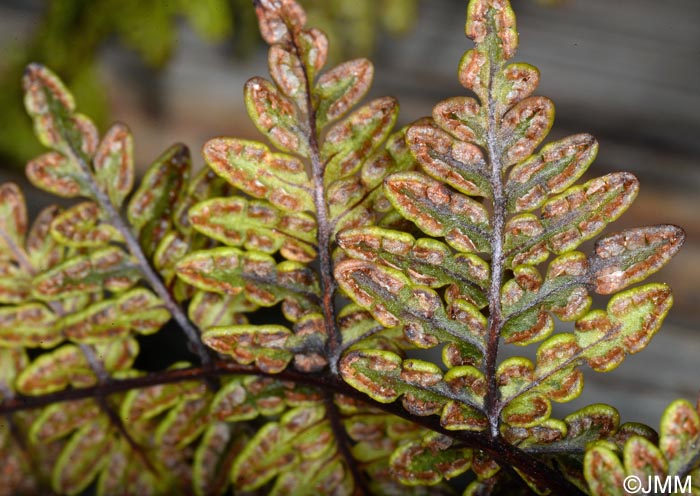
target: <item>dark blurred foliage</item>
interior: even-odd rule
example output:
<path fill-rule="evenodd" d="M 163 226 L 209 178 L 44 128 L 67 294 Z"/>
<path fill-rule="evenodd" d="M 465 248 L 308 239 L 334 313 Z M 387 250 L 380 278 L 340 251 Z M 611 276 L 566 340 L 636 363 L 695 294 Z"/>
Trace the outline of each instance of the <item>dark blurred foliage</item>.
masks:
<path fill-rule="evenodd" d="M 167 63 L 176 46 L 179 24 L 184 21 L 203 39 L 212 43 L 228 43 L 234 57 L 244 57 L 259 43 L 259 37 L 251 0 L 56 0 L 43 2 L 36 29 L 26 44 L 4 48 L 3 71 L 0 75 L 0 157 L 4 166 L 20 166 L 39 151 L 22 104 L 22 95 L 19 83 L 23 69 L 29 62 L 36 61 L 50 67 L 63 78 L 81 103 L 81 110 L 94 118 L 101 128 L 108 120 L 108 109 L 97 66 L 99 49 L 106 41 L 114 41 L 137 53 L 145 65 L 157 70 Z M 416 18 L 416 0 L 301 0 L 309 15 L 309 22 L 327 32 L 335 52 L 330 55 L 336 60 L 371 54 L 379 31 L 398 34 L 409 30 Z"/>

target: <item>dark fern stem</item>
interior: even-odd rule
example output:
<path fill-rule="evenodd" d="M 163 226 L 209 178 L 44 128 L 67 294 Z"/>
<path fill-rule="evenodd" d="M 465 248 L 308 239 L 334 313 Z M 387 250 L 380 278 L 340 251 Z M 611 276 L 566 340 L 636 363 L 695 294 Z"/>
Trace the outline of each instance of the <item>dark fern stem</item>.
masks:
<path fill-rule="evenodd" d="M 30 409 L 35 409 L 59 402 L 73 401 L 100 396 L 105 396 L 131 390 L 146 388 L 158 385 L 205 379 L 211 375 L 219 377 L 231 375 L 260 375 L 270 377 L 278 377 L 286 381 L 309 385 L 320 389 L 330 394 L 339 394 L 370 404 L 375 408 L 416 423 L 429 430 L 451 436 L 468 446 L 483 450 L 498 460 L 505 466 L 511 466 L 533 476 L 557 493 L 566 494 L 580 494 L 581 492 L 549 467 L 523 452 L 499 439 L 493 439 L 481 433 L 461 432 L 457 433 L 446 430 L 431 418 L 414 417 L 397 405 L 377 403 L 342 382 L 332 378 L 327 378 L 290 371 L 277 374 L 265 374 L 255 367 L 240 365 L 228 362 L 218 362 L 213 369 L 209 370 L 199 367 L 152 373 L 148 375 L 130 379 L 113 380 L 110 384 L 84 388 L 67 390 L 35 397 L 18 396 L 0 405 L 0 414 L 9 414 Z"/>

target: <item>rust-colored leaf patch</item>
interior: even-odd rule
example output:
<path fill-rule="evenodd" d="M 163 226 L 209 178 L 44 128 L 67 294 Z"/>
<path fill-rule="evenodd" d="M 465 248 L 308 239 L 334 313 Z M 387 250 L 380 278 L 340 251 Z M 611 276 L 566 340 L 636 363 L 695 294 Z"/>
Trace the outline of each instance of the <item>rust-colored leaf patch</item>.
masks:
<path fill-rule="evenodd" d="M 99 247 L 114 241 L 121 241 L 122 237 L 120 232 L 110 224 L 101 222 L 102 212 L 99 206 L 91 200 L 74 206 L 57 216 L 52 222 L 50 231 L 52 236 L 62 244 L 73 247 Z"/>
<path fill-rule="evenodd" d="M 133 139 L 128 128 L 122 124 L 114 124 L 107 132 L 98 146 L 93 162 L 96 180 L 102 189 L 108 193 L 110 199 L 115 206 L 119 206 L 131 191 L 134 181 Z"/>
<path fill-rule="evenodd" d="M 309 130 L 303 128 L 293 103 L 280 93 L 272 83 L 260 77 L 254 77 L 246 83 L 245 90 L 246 105 L 249 115 L 258 129 L 269 138 L 273 144 L 282 150 L 304 156 L 309 156 L 307 137 Z"/>
<path fill-rule="evenodd" d="M 260 32 L 263 38 L 267 43 L 272 44 L 282 43 L 291 41 L 293 35 L 302 28 L 306 21 L 306 15 L 302 8 L 293 0 L 256 0 L 254 4 L 259 23 Z"/>
<path fill-rule="evenodd" d="M 506 185 L 509 210 L 517 212 L 524 211 L 530 211 L 541 206 L 548 197 L 562 192 L 572 185 L 587 169 L 597 155 L 598 145 L 595 139 L 587 134 L 578 134 L 544 146 L 540 152 L 515 166 L 510 173 Z"/>
<path fill-rule="evenodd" d="M 339 65 L 324 73 L 318 80 L 314 89 L 314 93 L 319 100 L 316 116 L 320 127 L 327 123 L 338 119 L 347 113 L 355 104 L 359 102 L 366 93 L 372 81 L 374 72 L 372 63 L 366 59 L 356 59 Z"/>
<path fill-rule="evenodd" d="M 26 173 L 29 180 L 37 187 L 59 196 L 70 198 L 81 196 L 90 196 L 90 191 L 81 172 L 77 168 L 77 166 L 70 161 L 64 156 L 57 152 L 48 152 L 28 162 L 26 169 Z"/>
<path fill-rule="evenodd" d="M 230 354 L 238 363 L 249 364 L 255 362 L 256 366 L 267 373 L 276 373 L 282 371 L 292 358 L 292 353 L 286 349 L 285 344 L 291 333 L 286 327 L 271 325 L 265 326 L 237 325 L 239 326 L 218 327 L 210 329 L 203 334 L 203 341 L 209 346 L 221 353 Z"/>
<path fill-rule="evenodd" d="M 220 138 L 208 141 L 203 150 L 206 161 L 214 171 L 233 185 L 254 197 L 268 200 L 274 205 L 282 209 L 296 212 L 306 210 L 311 211 L 315 209 L 311 193 L 305 186 L 309 180 L 302 162 L 292 156 L 276 153 L 271 153 L 267 147 L 257 142 L 226 138 Z"/>
<path fill-rule="evenodd" d="M 596 291 L 601 294 L 612 294 L 630 285 L 640 281 L 662 268 L 679 250 L 685 240 L 685 233 L 680 227 L 669 225 L 660 225 L 628 230 L 604 237 L 596 242 L 594 260 L 594 279 Z"/>
<path fill-rule="evenodd" d="M 459 251 L 468 252 L 488 252 L 490 248 L 487 236 L 489 223 L 488 214 L 481 204 L 459 193 L 454 192 L 438 181 L 418 173 L 398 173 L 388 177 L 385 183 L 386 194 L 394 206 L 403 216 L 412 221 L 427 234 L 433 236 L 444 236 L 447 243 Z"/>
<path fill-rule="evenodd" d="M 407 134 L 407 142 L 412 152 L 420 163 L 424 171 L 434 178 L 443 181 L 463 193 L 472 196 L 491 197 L 491 185 L 487 179 L 486 162 L 483 153 L 479 147 L 471 143 L 457 140 L 438 128 L 429 125 L 411 126 Z"/>
<path fill-rule="evenodd" d="M 501 159 L 504 166 L 510 166 L 530 156 L 546 136 L 552 126 L 554 117 L 554 106 L 550 99 L 542 97 L 530 97 L 521 101 L 505 114 L 500 136 L 504 143 Z"/>
<path fill-rule="evenodd" d="M 137 282 L 140 277 L 140 272 L 135 263 L 123 250 L 115 247 L 98 249 L 89 255 L 78 255 L 43 273 L 35 278 L 33 284 L 33 292 L 36 297 L 47 300 L 76 296 L 105 289 L 116 292 L 127 289 Z"/>
<path fill-rule="evenodd" d="M 138 234 L 141 245 L 149 256 L 153 254 L 160 242 L 171 228 L 173 224 L 173 219 L 178 203 L 182 200 L 189 177 L 191 160 L 189 150 L 183 144 L 176 144 L 164 152 L 149 168 L 143 178 L 139 187 L 132 197 L 127 208 L 127 213 L 129 221 Z"/>

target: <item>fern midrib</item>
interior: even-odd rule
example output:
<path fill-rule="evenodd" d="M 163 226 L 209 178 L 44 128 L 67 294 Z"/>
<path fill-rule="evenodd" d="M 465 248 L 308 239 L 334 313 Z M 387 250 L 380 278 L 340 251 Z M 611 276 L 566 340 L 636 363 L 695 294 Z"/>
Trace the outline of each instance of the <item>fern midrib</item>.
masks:
<path fill-rule="evenodd" d="M 250 273 L 248 274 L 241 275 L 241 278 L 248 282 L 252 282 L 261 286 L 266 285 L 273 288 L 281 288 L 300 297 L 305 299 L 313 305 L 319 305 L 319 298 L 317 294 L 309 291 L 302 290 L 292 285 L 278 282 L 275 278 L 261 276 Z"/>
<path fill-rule="evenodd" d="M 581 212 L 588 213 L 587 217 L 598 213 L 610 199 L 615 199 L 619 197 L 620 193 L 613 191 L 607 191 L 602 199 L 598 200 L 598 209 L 586 212 L 585 208 L 573 209 L 565 214 L 556 218 L 554 222 L 546 218 L 537 219 L 541 222 L 542 231 L 538 234 L 529 238 L 523 243 L 512 247 L 505 255 L 506 261 L 519 253 L 523 253 L 543 242 L 552 240 L 553 236 L 562 232 L 568 228 L 577 230 L 579 244 L 597 233 L 590 233 L 584 237 L 579 228 L 579 222 L 574 222 L 582 217 Z M 565 252 L 569 252 L 575 249 L 579 245 L 571 247 L 567 247 Z M 611 219 L 607 222 L 610 222 L 615 219 Z M 587 198 L 585 202 L 590 202 Z"/>
<path fill-rule="evenodd" d="M 435 275 L 444 276 L 451 281 L 459 285 L 467 286 L 480 293 L 484 293 L 486 289 L 484 286 L 450 268 L 449 264 L 438 265 L 423 261 L 419 259 L 413 259 L 409 257 L 387 251 L 378 253 L 378 257 L 388 263 L 399 266 L 404 265 L 411 268 L 413 270 L 425 275 L 431 276 Z M 427 285 L 433 289 L 433 286 Z"/>
<path fill-rule="evenodd" d="M 493 92 L 494 79 L 501 64 L 496 64 L 493 56 L 489 68 L 489 83 L 487 97 L 488 124 L 486 137 L 488 161 L 490 168 L 490 180 L 492 187 L 493 220 L 491 238 L 491 284 L 488 292 L 489 308 L 489 316 L 488 339 L 485 360 L 485 375 L 488 381 L 488 388 L 485 401 L 486 413 L 490 426 L 490 435 L 494 438 L 500 437 L 499 428 L 500 420 L 499 401 L 499 392 L 496 380 L 496 365 L 500 336 L 504 324 L 501 303 L 501 289 L 503 285 L 505 260 L 504 249 L 504 242 L 506 207 L 501 160 L 501 148 L 498 138 L 499 117 L 496 115 L 497 105 Z"/>
<path fill-rule="evenodd" d="M 454 170 L 468 172 L 478 176 L 489 172 L 482 167 L 473 165 L 456 160 L 452 154 L 448 153 L 440 153 L 429 148 L 428 153 L 432 159 L 441 161 L 452 167 Z M 477 133 L 484 132 L 479 129 L 474 131 Z"/>
<path fill-rule="evenodd" d="M 354 457 L 351 450 L 350 440 L 343 424 L 342 416 L 334 400 L 334 393 L 330 391 L 324 391 L 324 405 L 326 410 L 326 414 L 335 438 L 339 453 L 346 462 L 356 485 L 355 490 L 360 492 L 360 494 L 368 496 L 372 494 L 365 478 L 361 472 L 357 463 L 354 463 Z"/>
<path fill-rule="evenodd" d="M 341 350 L 341 354 L 350 349 L 351 347 L 360 342 L 371 337 L 376 334 L 387 329 L 381 325 L 376 325 L 361 335 L 351 340 L 347 340 L 342 343 Z"/>
<path fill-rule="evenodd" d="M 545 282 L 539 290 L 535 293 L 534 297 L 520 306 L 514 305 L 516 309 L 505 316 L 506 322 L 514 319 L 534 308 L 545 303 L 549 298 L 565 291 L 579 286 L 588 285 L 591 280 L 591 274 L 588 272 L 580 276 L 574 276 L 569 280 L 557 285 L 550 286 L 547 291 L 543 292 L 542 288 L 548 289 L 545 285 L 550 281 Z"/>
<path fill-rule="evenodd" d="M 128 431 L 121 418 L 113 409 L 105 395 L 98 393 L 95 398 L 100 408 L 108 417 L 110 421 L 116 428 L 120 435 L 124 438 L 131 449 L 142 461 L 147 469 L 156 476 L 162 476 L 148 457 L 144 449 L 132 436 Z"/>
<path fill-rule="evenodd" d="M 83 157 L 75 148 L 73 143 L 69 141 L 69 150 L 71 157 L 78 165 L 87 180 L 88 187 L 100 206 L 105 212 L 110 222 L 121 234 L 129 252 L 136 260 L 143 276 L 162 301 L 165 307 L 170 313 L 190 342 L 204 367 L 211 367 L 213 361 L 210 353 L 202 341 L 198 329 L 194 326 L 151 265 L 135 235 L 116 209 L 107 194 L 99 185 L 92 174 L 88 165 Z M 218 383 L 207 383 L 213 391 L 220 387 Z"/>
<path fill-rule="evenodd" d="M 336 287 L 333 277 L 333 265 L 330 245 L 332 228 L 326 203 L 326 194 L 324 180 L 324 162 L 321 156 L 319 142 L 319 131 L 317 127 L 316 109 L 313 104 L 311 96 L 312 89 L 308 71 L 300 50 L 300 44 L 297 39 L 297 33 L 292 26 L 287 26 L 292 36 L 292 45 L 301 64 L 304 82 L 305 100 L 309 151 L 313 186 L 313 196 L 316 213 L 320 284 L 324 325 L 328 340 L 327 347 L 327 357 L 331 373 L 336 377 L 339 377 L 338 363 L 341 352 L 342 339 L 336 324 L 334 302 Z"/>
<path fill-rule="evenodd" d="M 319 267 L 323 318 L 327 339 L 326 356 L 331 374 L 337 381 L 339 376 L 338 363 L 342 350 L 342 337 L 336 323 L 334 301 L 337 286 L 333 277 L 333 264 L 331 254 L 331 234 L 333 227 L 329 221 L 329 214 L 326 202 L 326 193 L 324 179 L 324 164 L 320 151 L 316 111 L 311 98 L 311 83 L 297 37 L 297 32 L 290 25 L 286 26 L 292 34 L 292 45 L 301 64 L 304 80 L 308 137 L 313 185 L 313 195 L 316 212 Z M 326 415 L 329 420 L 339 454 L 345 462 L 355 484 L 355 491 L 363 495 L 370 495 L 371 491 L 352 454 L 349 437 L 343 425 L 341 414 L 334 401 L 334 393 L 326 387 L 323 391 Z"/>

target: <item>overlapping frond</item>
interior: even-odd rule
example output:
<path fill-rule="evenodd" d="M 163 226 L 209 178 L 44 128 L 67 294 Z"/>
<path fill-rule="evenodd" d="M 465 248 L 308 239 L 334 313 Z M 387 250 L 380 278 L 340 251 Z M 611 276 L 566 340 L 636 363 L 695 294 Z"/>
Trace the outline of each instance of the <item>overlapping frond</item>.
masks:
<path fill-rule="evenodd" d="M 551 401 L 566 402 L 580 395 L 583 387 L 583 364 L 599 372 L 616 368 L 626 356 L 642 350 L 660 326 L 673 301 L 669 287 L 658 283 L 628 288 L 660 269 L 681 246 L 685 236 L 682 229 L 669 225 L 632 229 L 599 239 L 591 256 L 575 250 L 584 242 L 596 236 L 630 206 L 639 188 L 637 178 L 626 172 L 613 173 L 576 185 L 595 157 L 598 145 L 591 135 L 579 134 L 540 147 L 554 122 L 554 104 L 545 97 L 533 96 L 540 73 L 530 65 L 510 62 L 519 44 L 514 15 L 508 1 L 473 0 L 469 4 L 466 32 L 476 45 L 464 55 L 459 67 L 459 82 L 478 97 L 453 97 L 434 106 L 432 120 L 410 126 L 406 133 L 406 143 L 420 166 L 419 170 L 389 174 L 384 183 L 385 193 L 397 212 L 416 227 L 422 239 L 397 231 L 367 227 L 341 233 L 337 240 L 348 256 L 336 266 L 335 275 L 344 292 L 386 328 L 402 327 L 405 339 L 420 348 L 442 347 L 442 363 L 403 358 L 393 350 L 356 349 L 343 358 L 341 369 L 344 379 L 378 401 L 391 402 L 401 397 L 406 410 L 419 415 L 438 414 L 445 429 L 489 430 L 493 437 L 505 429 L 534 428 L 550 421 Z M 523 346 L 540 343 L 535 361 L 522 357 L 498 358 L 499 342 Z M 591 310 L 592 294 L 612 295 L 606 310 Z M 556 320 L 576 322 L 574 333 L 557 332 Z"/>

